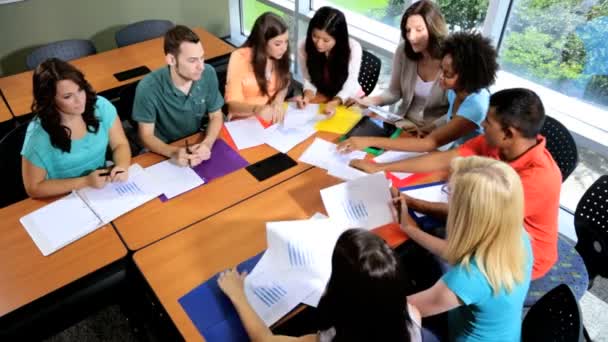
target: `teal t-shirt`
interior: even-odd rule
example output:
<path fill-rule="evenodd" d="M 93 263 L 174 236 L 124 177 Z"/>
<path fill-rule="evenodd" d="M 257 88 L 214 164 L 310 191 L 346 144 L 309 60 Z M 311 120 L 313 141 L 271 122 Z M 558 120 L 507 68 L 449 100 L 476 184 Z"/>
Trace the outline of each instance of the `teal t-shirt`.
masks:
<path fill-rule="evenodd" d="M 461 137 L 455 141 L 454 146 L 458 146 L 472 138 L 483 133 L 482 123 L 485 119 L 489 108 L 490 92 L 485 88 L 475 93 L 469 94 L 461 104 L 456 114 L 452 113 L 454 104 L 456 97 L 456 93 L 452 90 L 448 90 L 447 94 L 449 105 L 447 114 L 448 116 L 448 121 L 452 119 L 453 115 L 459 115 L 476 124 L 476 130 L 466 135 Z"/>
<path fill-rule="evenodd" d="M 204 70 L 200 80 L 193 82 L 189 94 L 185 94 L 174 86 L 170 73 L 169 67 L 163 67 L 145 76 L 139 83 L 136 90 L 133 107 L 133 119 L 139 122 L 156 124 L 154 135 L 166 143 L 171 142 L 195 133 L 200 130 L 203 118 L 216 111 L 220 110 L 224 103 L 223 98 L 219 91 L 218 80 L 215 70 L 211 65 L 205 64 Z"/>
<path fill-rule="evenodd" d="M 530 283 L 533 259 L 530 241 L 528 235 L 524 233 L 524 244 L 527 255 L 524 281 L 518 284 L 508 293 L 503 289 L 495 296 L 486 278 L 480 271 L 475 261 L 470 262 L 468 269 L 461 265 L 453 266 L 442 278 L 447 287 L 461 299 L 464 305 L 448 312 L 448 322 L 450 341 L 521 341 L 522 312 L 523 304 L 527 294 Z"/>
<path fill-rule="evenodd" d="M 86 132 L 84 137 L 71 141 L 71 147 L 70 152 L 64 152 L 51 144 L 50 137 L 37 118 L 33 119 L 28 126 L 21 154 L 25 158 L 36 166 L 47 171 L 46 179 L 63 179 L 83 176 L 105 165 L 105 156 L 109 141 L 109 131 L 117 116 L 117 111 L 113 104 L 102 96 L 97 96 L 97 101 L 95 107 L 95 114 L 100 122 L 97 133 Z"/>

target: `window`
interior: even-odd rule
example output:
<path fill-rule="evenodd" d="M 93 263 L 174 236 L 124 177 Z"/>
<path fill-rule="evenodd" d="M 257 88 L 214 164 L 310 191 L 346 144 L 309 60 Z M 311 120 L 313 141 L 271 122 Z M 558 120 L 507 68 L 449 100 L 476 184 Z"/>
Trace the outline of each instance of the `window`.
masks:
<path fill-rule="evenodd" d="M 523 86 L 533 89 L 540 95 L 546 108 L 547 114 L 554 117 L 564 124 L 573 132 L 579 146 L 579 166 L 564 184 L 562 192 L 562 205 L 573 211 L 584 191 L 600 175 L 608 172 L 608 105 L 608 48 L 605 42 L 608 38 L 608 1 L 557 0 L 514 0 L 500 48 L 500 63 L 503 71 L 498 81 L 500 88 Z M 591 149 L 584 143 L 591 140 L 595 143 L 596 149 Z"/>

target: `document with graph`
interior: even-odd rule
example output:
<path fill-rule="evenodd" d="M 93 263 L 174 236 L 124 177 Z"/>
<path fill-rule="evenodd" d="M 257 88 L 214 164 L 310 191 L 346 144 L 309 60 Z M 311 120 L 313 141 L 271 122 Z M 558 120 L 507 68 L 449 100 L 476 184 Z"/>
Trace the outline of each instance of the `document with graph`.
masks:
<path fill-rule="evenodd" d="M 111 183 L 100 189 L 88 188 L 83 188 L 45 206 L 21 218 L 20 221 L 43 255 L 48 255 L 88 234 L 123 214 L 159 196 L 162 191 L 158 190 L 151 177 L 137 163 L 129 167 L 129 179 L 125 182 Z"/>
<path fill-rule="evenodd" d="M 391 197 L 388 182 L 383 173 L 378 173 L 356 179 L 330 187 L 321 190 L 321 194 L 322 200 L 329 217 L 336 222 L 349 228 L 362 228 L 370 230 L 384 225 L 393 222 L 393 219 L 390 207 Z"/>
<path fill-rule="evenodd" d="M 273 222 L 267 222 L 267 240 L 268 248 L 255 267 L 245 280 L 245 293 L 250 304 L 268 326 L 273 324 L 301 303 L 305 302 L 313 306 L 317 305 L 329 279 L 331 272 L 331 258 L 336 241 L 344 229 L 329 219 L 320 218 L 308 220 Z"/>

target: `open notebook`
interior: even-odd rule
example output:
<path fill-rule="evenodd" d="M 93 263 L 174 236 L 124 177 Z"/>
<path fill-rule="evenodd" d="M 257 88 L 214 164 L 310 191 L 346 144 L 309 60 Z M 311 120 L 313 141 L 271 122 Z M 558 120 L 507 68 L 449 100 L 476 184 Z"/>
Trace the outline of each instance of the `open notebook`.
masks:
<path fill-rule="evenodd" d="M 155 185 L 154 181 L 139 164 L 133 164 L 129 169 L 129 179 L 125 182 L 111 183 L 100 189 L 96 189 L 88 187 L 78 190 L 31 213 L 21 218 L 20 221 L 41 252 L 46 256 L 79 239 L 127 212 L 159 196 L 162 192 Z"/>

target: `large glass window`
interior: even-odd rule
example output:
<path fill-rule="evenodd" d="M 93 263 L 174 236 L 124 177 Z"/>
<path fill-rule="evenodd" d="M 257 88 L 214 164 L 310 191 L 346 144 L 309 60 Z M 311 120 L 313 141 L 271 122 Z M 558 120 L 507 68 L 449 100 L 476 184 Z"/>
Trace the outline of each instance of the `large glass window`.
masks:
<path fill-rule="evenodd" d="M 599 148 L 592 150 L 579 145 L 579 166 L 563 186 L 562 195 L 562 204 L 573 211 L 583 191 L 600 175 L 607 173 L 608 155 L 608 88 L 608 0 L 514 0 L 500 48 L 500 62 L 503 72 L 499 78 L 500 87 L 526 86 L 535 90 L 542 98 L 548 114 L 561 121 L 581 139 L 593 138 Z"/>

